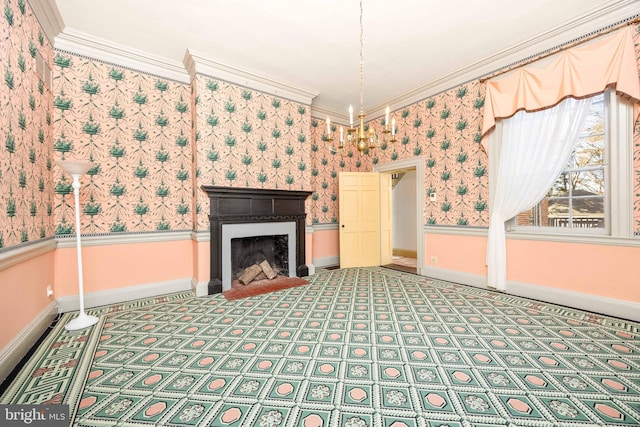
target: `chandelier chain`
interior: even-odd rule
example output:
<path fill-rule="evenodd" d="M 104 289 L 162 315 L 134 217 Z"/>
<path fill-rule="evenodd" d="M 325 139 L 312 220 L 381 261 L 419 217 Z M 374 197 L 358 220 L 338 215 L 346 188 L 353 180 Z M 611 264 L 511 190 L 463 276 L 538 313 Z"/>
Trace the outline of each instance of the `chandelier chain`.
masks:
<path fill-rule="evenodd" d="M 364 110 L 364 92 L 363 88 L 364 84 L 363 85 L 364 77 L 364 68 L 363 45 L 363 0 L 360 0 L 360 64 L 360 68 L 359 72 L 360 76 L 360 111 L 363 112 Z"/>
<path fill-rule="evenodd" d="M 352 105 L 349 105 L 349 126 L 346 130 L 346 136 L 342 125 L 339 129 L 339 144 L 337 149 L 330 147 L 332 154 L 351 155 L 351 149 L 344 143 L 351 144 L 355 144 L 355 148 L 362 154 L 369 155 L 375 149 L 379 139 L 378 134 L 373 126 L 369 126 L 366 132 L 365 122 L 366 114 L 364 110 L 364 24 L 363 26 L 364 17 L 363 6 L 364 0 L 359 0 L 360 11 L 359 22 L 360 26 L 359 41 L 359 84 L 360 110 L 357 116 L 358 120 L 357 126 L 354 122 L 353 111 Z M 385 149 L 387 141 L 392 142 L 396 142 L 395 135 L 395 117 L 391 122 L 391 129 L 389 126 L 389 106 L 386 106 L 382 132 Z M 333 142 L 332 134 L 332 130 L 329 116 L 327 116 L 326 124 L 327 124 L 326 142 Z M 391 139 L 388 139 L 388 134 L 391 134 Z"/>

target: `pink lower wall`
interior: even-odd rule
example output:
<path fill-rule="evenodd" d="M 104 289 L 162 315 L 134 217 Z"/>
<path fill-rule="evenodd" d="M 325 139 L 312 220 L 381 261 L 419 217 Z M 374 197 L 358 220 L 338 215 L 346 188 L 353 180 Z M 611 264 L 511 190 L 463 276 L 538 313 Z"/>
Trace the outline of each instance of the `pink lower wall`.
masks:
<path fill-rule="evenodd" d="M 312 245 L 312 259 L 320 259 L 330 257 L 335 257 L 339 256 L 339 232 L 336 228 L 335 230 L 318 230 L 313 232 Z"/>
<path fill-rule="evenodd" d="M 485 260 L 486 237 L 482 236 L 467 236 L 455 235 L 433 234 L 426 233 L 424 237 L 425 257 L 423 261 L 425 266 L 439 268 L 459 272 L 486 276 L 487 272 Z M 430 261 L 432 256 L 437 257 L 437 262 Z"/>
<path fill-rule="evenodd" d="M 178 279 L 190 278 L 197 283 L 208 282 L 210 278 L 210 241 L 199 242 L 192 239 L 175 241 L 93 245 L 84 243 L 82 248 L 84 287 L 85 293 L 110 290 Z M 78 294 L 76 247 L 58 247 L 55 251 L 55 273 L 50 281 L 54 286 L 55 298 Z M 336 242 L 327 244 L 323 236 L 325 232 L 320 232 L 320 247 L 314 247 L 316 233 L 306 235 L 306 258 L 309 263 L 316 250 L 323 256 L 337 256 L 338 252 L 336 231 Z"/>
<path fill-rule="evenodd" d="M 55 298 L 46 296 L 47 286 L 54 283 L 54 251 L 52 250 L 43 254 L 4 269 L 0 270 L 0 292 L 2 296 L 0 302 L 0 349 L 5 348 L 19 333 L 33 322 Z"/>
<path fill-rule="evenodd" d="M 544 285 L 544 286 L 606 297 L 633 302 L 640 302 L 640 248 L 628 246 L 610 246 L 594 244 L 582 244 L 508 239 L 507 244 L 507 279 L 513 281 Z"/>
<path fill-rule="evenodd" d="M 313 233 L 305 233 L 305 264 L 308 265 L 312 264 L 313 254 Z"/>
<path fill-rule="evenodd" d="M 640 248 L 631 246 L 622 246 L 508 239 L 507 244 L 507 281 L 523 283 L 632 302 L 640 302 Z M 425 233 L 425 266 L 482 276 L 486 277 L 487 272 L 485 262 L 486 237 L 433 234 Z M 431 256 L 438 257 L 437 263 L 431 262 Z"/>
<path fill-rule="evenodd" d="M 192 261 L 193 269 L 193 278 L 197 283 L 206 282 L 208 283 L 210 279 L 210 241 L 198 242 L 194 240 L 192 241 L 193 255 Z"/>
<path fill-rule="evenodd" d="M 95 292 L 192 277 L 194 269 L 192 239 L 176 241 L 101 245 L 99 246 L 83 246 L 82 250 L 83 264 L 84 289 L 85 293 Z M 55 296 L 60 297 L 78 294 L 76 248 L 71 248 L 58 248 L 55 252 Z"/>

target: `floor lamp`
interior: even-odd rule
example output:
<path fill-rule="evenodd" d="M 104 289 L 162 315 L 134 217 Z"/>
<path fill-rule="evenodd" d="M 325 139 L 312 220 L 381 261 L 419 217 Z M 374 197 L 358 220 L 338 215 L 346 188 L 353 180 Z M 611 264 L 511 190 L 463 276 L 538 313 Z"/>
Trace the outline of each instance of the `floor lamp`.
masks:
<path fill-rule="evenodd" d="M 79 179 L 81 175 L 87 172 L 93 165 L 92 163 L 83 161 L 57 161 L 56 163 L 73 178 L 73 182 L 72 186 L 74 191 L 75 205 L 75 228 L 77 252 L 78 280 L 80 309 L 79 314 L 76 318 L 68 322 L 65 326 L 65 330 L 76 330 L 85 328 L 93 325 L 98 322 L 98 317 L 85 314 L 84 307 L 83 274 L 82 265 L 81 240 L 80 213 L 79 202 L 79 190 L 81 186 Z"/>

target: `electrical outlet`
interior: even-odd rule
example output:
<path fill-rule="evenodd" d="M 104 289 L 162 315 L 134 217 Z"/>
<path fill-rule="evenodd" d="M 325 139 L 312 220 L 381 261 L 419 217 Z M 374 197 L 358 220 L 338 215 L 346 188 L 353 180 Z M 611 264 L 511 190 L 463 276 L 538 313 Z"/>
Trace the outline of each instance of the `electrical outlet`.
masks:
<path fill-rule="evenodd" d="M 53 294 L 53 292 L 52 285 L 48 285 L 46 289 L 47 293 L 47 297 L 51 297 Z"/>
<path fill-rule="evenodd" d="M 433 192 L 429 194 L 429 198 L 431 202 L 436 202 L 437 200 L 437 196 L 436 192 Z"/>
<path fill-rule="evenodd" d="M 436 264 L 438 263 L 438 257 L 436 256 L 432 256 L 430 257 L 431 263 Z"/>

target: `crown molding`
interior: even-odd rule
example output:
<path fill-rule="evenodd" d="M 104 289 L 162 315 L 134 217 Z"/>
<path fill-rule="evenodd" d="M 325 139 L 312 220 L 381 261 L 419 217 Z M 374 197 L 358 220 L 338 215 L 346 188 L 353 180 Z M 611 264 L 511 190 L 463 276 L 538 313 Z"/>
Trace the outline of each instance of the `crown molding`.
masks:
<path fill-rule="evenodd" d="M 179 62 L 173 61 L 122 45 L 117 44 L 76 30 L 66 28 L 55 38 L 54 49 L 64 51 L 81 56 L 90 58 L 116 66 L 130 69 L 173 80 L 182 83 L 190 83 L 189 77 L 184 68 Z"/>
<path fill-rule="evenodd" d="M 342 111 L 339 112 L 320 105 L 311 105 L 311 117 L 321 120 L 325 120 L 327 117 L 331 117 L 331 121 L 335 124 L 338 124 L 348 126 L 349 124 L 349 115 Z"/>
<path fill-rule="evenodd" d="M 204 54 L 187 48 L 183 62 L 186 69 L 193 80 L 197 73 L 238 85 L 304 104 L 310 106 L 312 101 L 319 93 L 295 86 L 294 85 L 275 80 L 269 77 L 263 76 L 256 73 L 233 66 L 212 60 Z"/>
<path fill-rule="evenodd" d="M 186 83 L 197 74 L 202 74 L 311 106 L 311 116 L 321 119 L 329 115 L 337 123 L 343 124 L 349 122 L 346 114 L 321 105 L 310 105 L 318 93 L 270 78 L 257 73 L 214 61 L 203 54 L 188 49 L 183 60 L 183 64 L 94 37 L 87 34 L 66 28 L 54 1 L 28 0 L 35 15 L 54 48 L 105 62 Z M 545 53 L 571 44 L 628 20 L 639 17 L 636 0 L 621 0 L 612 4 L 608 2 L 541 34 L 511 46 L 492 55 L 376 105 L 366 108 L 374 113 L 368 117 L 368 121 L 381 118 L 388 104 L 392 111 L 396 111 L 462 84 L 485 77 L 504 69 L 526 63 Z"/>
<path fill-rule="evenodd" d="M 53 45 L 55 37 L 63 31 L 65 25 L 57 7 L 55 1 L 27 0 L 35 16 L 43 30 L 51 45 Z"/>
<path fill-rule="evenodd" d="M 385 107 L 389 104 L 391 111 L 396 111 L 468 82 L 482 78 L 517 65 L 523 65 L 541 56 L 558 49 L 578 43 L 585 38 L 595 36 L 599 33 L 631 21 L 640 17 L 638 10 L 638 0 L 621 0 L 613 4 L 601 5 L 546 32 L 511 46 L 493 55 L 459 69 L 415 89 L 399 95 L 377 105 L 370 106 L 367 110 L 377 112 L 367 118 L 372 121 L 383 116 Z"/>

